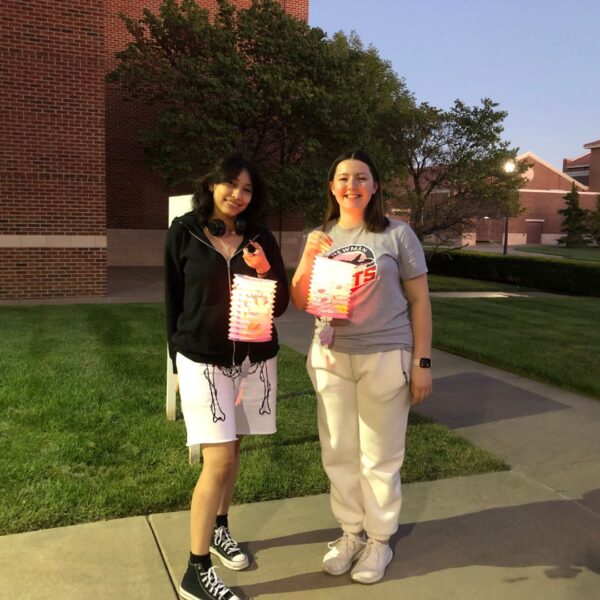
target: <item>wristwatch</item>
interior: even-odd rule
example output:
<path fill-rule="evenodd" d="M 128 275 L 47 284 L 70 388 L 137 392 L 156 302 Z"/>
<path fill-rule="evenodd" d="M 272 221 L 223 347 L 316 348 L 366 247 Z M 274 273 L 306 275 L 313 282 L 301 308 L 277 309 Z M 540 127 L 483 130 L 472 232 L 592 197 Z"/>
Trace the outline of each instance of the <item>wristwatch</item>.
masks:
<path fill-rule="evenodd" d="M 431 359 L 429 358 L 421 358 L 419 359 L 414 359 L 413 364 L 422 368 L 431 368 Z"/>

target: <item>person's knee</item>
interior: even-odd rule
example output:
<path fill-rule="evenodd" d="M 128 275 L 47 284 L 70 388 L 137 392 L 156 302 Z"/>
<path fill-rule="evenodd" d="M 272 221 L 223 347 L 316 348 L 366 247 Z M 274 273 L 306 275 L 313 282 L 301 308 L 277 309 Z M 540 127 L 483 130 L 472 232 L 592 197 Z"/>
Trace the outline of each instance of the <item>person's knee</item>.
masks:
<path fill-rule="evenodd" d="M 235 450 L 233 446 L 217 453 L 213 452 L 209 453 L 205 452 L 203 458 L 203 475 L 217 482 L 225 482 L 235 470 L 237 462 Z"/>
<path fill-rule="evenodd" d="M 235 466 L 235 461 L 234 457 L 232 457 L 219 462 L 214 461 L 209 464 L 205 464 L 203 468 L 203 474 L 219 484 L 227 481 L 234 470 Z"/>

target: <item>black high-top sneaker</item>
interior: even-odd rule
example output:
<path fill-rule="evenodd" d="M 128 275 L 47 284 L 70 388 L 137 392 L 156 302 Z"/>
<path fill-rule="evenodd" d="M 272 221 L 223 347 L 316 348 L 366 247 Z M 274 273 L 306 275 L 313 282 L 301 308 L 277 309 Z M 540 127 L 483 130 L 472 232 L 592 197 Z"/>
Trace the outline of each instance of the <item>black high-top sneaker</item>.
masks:
<path fill-rule="evenodd" d="M 215 555 L 220 559 L 224 566 L 234 570 L 241 570 L 246 568 L 249 564 L 248 558 L 240 549 L 236 540 L 232 538 L 228 528 L 224 526 L 216 527 L 213 532 L 210 548 L 210 552 Z"/>
<path fill-rule="evenodd" d="M 180 589 L 180 597 L 186 600 L 240 600 L 219 578 L 216 574 L 214 567 L 204 570 L 200 564 L 196 564 L 188 563 L 188 567 L 181 584 Z"/>

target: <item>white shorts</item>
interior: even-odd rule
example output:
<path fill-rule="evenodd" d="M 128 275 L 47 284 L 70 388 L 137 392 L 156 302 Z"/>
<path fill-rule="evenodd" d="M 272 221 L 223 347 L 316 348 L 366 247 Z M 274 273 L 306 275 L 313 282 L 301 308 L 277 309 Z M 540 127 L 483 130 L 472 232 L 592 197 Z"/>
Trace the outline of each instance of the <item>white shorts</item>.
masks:
<path fill-rule="evenodd" d="M 247 374 L 243 377 L 241 367 L 220 367 L 209 364 L 195 362 L 177 352 L 176 361 L 179 378 L 181 405 L 187 432 L 187 445 L 229 442 L 236 440 L 238 435 L 259 434 L 271 434 L 276 432 L 277 361 L 276 357 L 257 363 L 251 363 Z M 241 393 L 241 401 L 236 407 L 236 400 Z"/>

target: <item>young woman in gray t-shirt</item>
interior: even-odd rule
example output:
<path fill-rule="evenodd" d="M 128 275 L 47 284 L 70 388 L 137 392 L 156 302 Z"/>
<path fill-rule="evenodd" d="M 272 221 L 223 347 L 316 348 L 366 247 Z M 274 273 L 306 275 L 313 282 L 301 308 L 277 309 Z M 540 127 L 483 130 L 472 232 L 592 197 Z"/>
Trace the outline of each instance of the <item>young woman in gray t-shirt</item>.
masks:
<path fill-rule="evenodd" d="M 323 560 L 324 571 L 335 576 L 350 571 L 353 581 L 367 584 L 379 581 L 392 558 L 389 539 L 397 530 L 402 498 L 399 472 L 404 458 L 406 428 L 410 404 L 423 401 L 431 393 L 431 314 L 424 254 L 420 242 L 407 223 L 386 218 L 384 213 L 380 177 L 370 156 L 360 150 L 343 154 L 333 163 L 329 175 L 329 200 L 324 226 L 310 233 L 291 285 L 291 299 L 298 309 L 306 308 L 313 262 L 318 255 L 354 263 L 355 267 L 349 319 L 317 319 L 314 338 L 309 351 L 307 366 L 318 399 L 318 423 L 324 469 L 330 479 L 332 510 L 342 529 L 342 536 L 331 544 Z"/>

